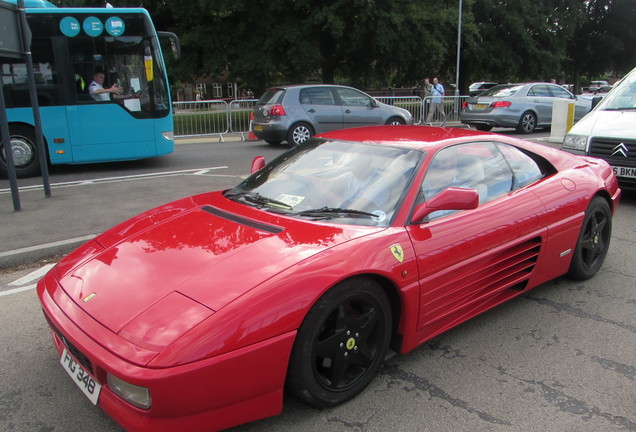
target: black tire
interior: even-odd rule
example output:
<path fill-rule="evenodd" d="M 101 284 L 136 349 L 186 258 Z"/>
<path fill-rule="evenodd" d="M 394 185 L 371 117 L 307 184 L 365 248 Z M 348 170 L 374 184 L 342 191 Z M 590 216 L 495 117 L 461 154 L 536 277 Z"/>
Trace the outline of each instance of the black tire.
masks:
<path fill-rule="evenodd" d="M 594 276 L 598 271 L 603 263 L 609 248 L 612 228 L 612 217 L 610 207 L 607 201 L 601 197 L 596 196 L 590 203 L 586 211 L 581 230 L 577 242 L 570 267 L 568 272 L 568 276 L 577 280 L 585 280 Z"/>
<path fill-rule="evenodd" d="M 266 140 L 267 143 L 273 146 L 277 146 L 281 144 L 282 141 L 280 140 Z"/>
<path fill-rule="evenodd" d="M 489 125 L 478 124 L 474 126 L 478 131 L 482 131 L 487 132 L 491 130 L 492 130 L 493 126 Z"/>
<path fill-rule="evenodd" d="M 532 133 L 535 129 L 537 125 L 537 118 L 535 114 L 530 111 L 525 111 L 521 117 L 518 125 L 516 129 L 517 132 L 527 134 Z"/>
<path fill-rule="evenodd" d="M 340 404 L 357 395 L 370 383 L 377 373 L 387 353 L 391 336 L 392 320 L 390 303 L 383 289 L 373 280 L 366 278 L 355 278 L 339 283 L 323 295 L 309 311 L 298 331 L 292 352 L 288 371 L 287 388 L 301 400 L 316 407 L 326 407 Z"/>
<path fill-rule="evenodd" d="M 291 126 L 287 134 L 286 139 L 289 144 L 293 146 L 299 145 L 306 141 L 314 135 L 314 131 L 312 127 L 308 123 L 302 122 L 298 122 Z"/>
<path fill-rule="evenodd" d="M 385 124 L 388 125 L 404 125 L 406 124 L 405 120 L 399 117 L 390 117 Z"/>
<path fill-rule="evenodd" d="M 36 143 L 35 131 L 30 127 L 19 125 L 9 127 L 12 146 L 14 163 L 17 178 L 24 178 L 36 176 L 40 174 L 39 156 Z M 4 142 L 0 143 L 0 176 L 4 178 L 8 178 L 8 170 Z"/>

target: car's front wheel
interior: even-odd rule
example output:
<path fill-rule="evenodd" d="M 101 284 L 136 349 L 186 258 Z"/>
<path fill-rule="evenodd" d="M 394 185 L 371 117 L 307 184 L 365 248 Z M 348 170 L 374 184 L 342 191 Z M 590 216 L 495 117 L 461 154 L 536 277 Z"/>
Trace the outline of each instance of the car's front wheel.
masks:
<path fill-rule="evenodd" d="M 391 308 L 386 294 L 379 284 L 368 278 L 354 278 L 340 283 L 323 295 L 309 311 L 298 331 L 290 359 L 287 384 L 288 389 L 304 402 L 319 407 L 333 406 L 344 402 L 358 394 L 372 381 L 383 361 L 389 346 L 392 324 Z"/>
<path fill-rule="evenodd" d="M 293 125 L 288 131 L 286 139 L 289 144 L 295 146 L 299 145 L 306 141 L 314 135 L 313 128 L 308 123 L 300 122 Z"/>
<path fill-rule="evenodd" d="M 520 133 L 528 134 L 533 132 L 537 125 L 537 118 L 535 114 L 530 111 L 526 111 L 521 117 L 519 123 L 516 130 Z"/>
<path fill-rule="evenodd" d="M 397 117 L 391 117 L 393 118 L 389 118 L 385 124 L 388 125 L 405 125 L 406 123 L 403 118 Z"/>
<path fill-rule="evenodd" d="M 585 280 L 590 278 L 596 274 L 602 265 L 610 245 L 610 241 L 612 225 L 611 211 L 608 202 L 601 197 L 595 197 L 590 203 L 586 211 L 582 226 L 574 252 L 568 274 L 572 278 L 578 280 Z"/>

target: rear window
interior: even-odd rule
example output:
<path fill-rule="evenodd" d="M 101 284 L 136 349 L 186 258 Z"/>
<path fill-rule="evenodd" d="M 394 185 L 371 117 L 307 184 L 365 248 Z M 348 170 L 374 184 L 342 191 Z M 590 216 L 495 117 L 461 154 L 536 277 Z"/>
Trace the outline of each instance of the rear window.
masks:
<path fill-rule="evenodd" d="M 273 88 L 268 90 L 260 97 L 258 101 L 258 105 L 262 105 L 281 104 L 282 100 L 286 90 L 282 89 Z"/>
<path fill-rule="evenodd" d="M 503 97 L 508 97 L 513 95 L 517 93 L 521 89 L 522 85 L 505 84 L 503 85 L 498 85 L 493 87 L 480 95 L 480 96 Z"/>

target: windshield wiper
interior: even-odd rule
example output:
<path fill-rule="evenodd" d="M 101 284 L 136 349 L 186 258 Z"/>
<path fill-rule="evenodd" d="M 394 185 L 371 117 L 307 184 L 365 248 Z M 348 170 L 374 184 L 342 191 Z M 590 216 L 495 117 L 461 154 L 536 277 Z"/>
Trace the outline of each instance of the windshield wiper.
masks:
<path fill-rule="evenodd" d="M 375 218 L 379 216 L 373 213 L 352 209 L 325 207 L 319 208 L 306 210 L 295 213 L 293 215 L 302 216 L 329 218 L 336 217 L 341 215 L 350 216 L 354 216 L 356 217 L 361 216 Z"/>
<path fill-rule="evenodd" d="M 263 206 L 264 205 L 268 205 L 285 209 L 293 209 L 290 205 L 285 203 L 271 198 L 265 197 L 255 192 L 238 192 L 236 193 L 228 193 L 224 196 L 231 199 L 236 198 L 241 198 L 249 202 Z"/>
<path fill-rule="evenodd" d="M 604 110 L 611 111 L 623 111 L 632 110 L 636 110 L 636 107 L 631 106 L 629 107 L 616 107 L 618 108 L 612 107 L 608 107 L 604 108 Z"/>

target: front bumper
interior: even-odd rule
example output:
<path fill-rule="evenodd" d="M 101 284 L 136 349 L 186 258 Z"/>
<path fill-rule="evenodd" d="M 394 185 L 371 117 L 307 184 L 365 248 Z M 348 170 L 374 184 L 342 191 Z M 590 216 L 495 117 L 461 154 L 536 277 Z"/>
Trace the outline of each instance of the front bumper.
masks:
<path fill-rule="evenodd" d="M 296 332 L 290 332 L 247 347 L 193 363 L 166 368 L 155 369 L 132 363 L 116 355 L 109 349 L 98 342 L 100 333 L 106 331 L 81 310 L 64 292 L 50 273 L 38 283 L 38 293 L 46 319 L 52 328 L 54 344 L 59 356 L 69 344 L 89 360 L 92 376 L 103 386 L 97 403 L 104 411 L 128 431 L 141 431 L 166 432 L 178 430 L 197 431 L 210 431 L 223 429 L 254 420 L 278 414 L 282 411 L 283 389 L 290 352 Z M 136 408 L 115 395 L 108 387 L 106 378 L 107 372 L 132 384 L 149 388 L 153 405 L 147 410 Z M 88 328 L 91 334 L 85 333 L 84 328 Z M 93 326 L 84 326 L 92 321 Z"/>

